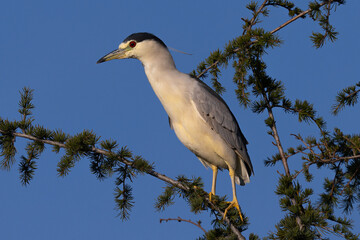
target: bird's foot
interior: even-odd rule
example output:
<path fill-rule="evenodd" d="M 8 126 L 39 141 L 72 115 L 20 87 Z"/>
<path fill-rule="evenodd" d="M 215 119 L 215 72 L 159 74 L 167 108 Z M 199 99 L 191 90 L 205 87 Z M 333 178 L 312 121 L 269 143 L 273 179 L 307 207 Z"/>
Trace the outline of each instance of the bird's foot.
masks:
<path fill-rule="evenodd" d="M 213 202 L 212 199 L 213 196 L 215 196 L 215 193 L 214 195 L 211 191 L 209 194 L 209 201 L 212 202 Z"/>
<path fill-rule="evenodd" d="M 243 222 L 243 218 L 241 212 L 237 199 L 236 198 L 232 200 L 234 201 L 229 202 L 230 204 L 225 210 L 223 217 L 223 219 L 225 218 L 228 211 L 230 209 L 234 207 L 238 210 L 241 221 Z"/>

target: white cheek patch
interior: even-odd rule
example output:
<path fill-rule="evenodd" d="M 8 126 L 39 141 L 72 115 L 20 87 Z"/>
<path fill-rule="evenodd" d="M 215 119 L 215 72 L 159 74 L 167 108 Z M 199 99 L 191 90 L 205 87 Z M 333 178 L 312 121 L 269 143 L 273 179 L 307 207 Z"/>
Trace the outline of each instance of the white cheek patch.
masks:
<path fill-rule="evenodd" d="M 123 49 L 127 47 L 128 46 L 128 42 L 124 43 L 122 43 L 119 45 L 119 49 Z"/>

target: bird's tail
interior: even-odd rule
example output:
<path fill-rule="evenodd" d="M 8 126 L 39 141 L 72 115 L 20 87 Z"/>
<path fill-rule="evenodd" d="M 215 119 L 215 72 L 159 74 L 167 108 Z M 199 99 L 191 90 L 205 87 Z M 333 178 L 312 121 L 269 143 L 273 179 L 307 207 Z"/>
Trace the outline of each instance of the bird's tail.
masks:
<path fill-rule="evenodd" d="M 244 161 L 240 160 L 236 170 L 235 173 L 236 173 L 235 178 L 235 180 L 236 184 L 241 185 L 245 185 L 245 184 L 250 182 L 250 176 L 247 168 Z"/>
<path fill-rule="evenodd" d="M 250 177 L 253 173 L 253 168 L 249 157 L 246 150 L 245 150 L 243 154 L 237 151 L 235 151 L 237 155 L 238 159 L 238 163 L 237 167 L 235 171 L 236 175 L 235 180 L 237 184 L 241 185 L 245 185 L 245 184 L 250 182 Z"/>

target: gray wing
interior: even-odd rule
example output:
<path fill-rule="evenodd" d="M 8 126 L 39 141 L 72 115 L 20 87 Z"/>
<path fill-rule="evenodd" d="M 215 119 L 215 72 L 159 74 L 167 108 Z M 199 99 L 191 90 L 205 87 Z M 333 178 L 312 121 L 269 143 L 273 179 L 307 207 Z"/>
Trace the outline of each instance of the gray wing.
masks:
<path fill-rule="evenodd" d="M 234 150 L 246 164 L 247 169 L 249 176 L 253 173 L 253 169 L 251 161 L 246 148 L 247 141 L 240 129 L 236 119 L 225 102 L 217 93 L 204 83 L 200 80 L 196 79 L 199 83 L 197 87 L 194 92 L 194 102 L 198 111 L 203 118 L 215 132 L 219 134 Z"/>

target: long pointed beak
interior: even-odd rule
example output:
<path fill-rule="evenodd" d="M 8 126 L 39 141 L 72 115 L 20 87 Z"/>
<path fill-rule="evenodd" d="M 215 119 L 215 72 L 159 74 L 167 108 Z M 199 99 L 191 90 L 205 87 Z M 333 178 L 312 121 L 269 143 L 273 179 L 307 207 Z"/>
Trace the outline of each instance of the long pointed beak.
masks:
<path fill-rule="evenodd" d="M 125 49 L 117 49 L 104 56 L 97 61 L 97 64 L 108 61 L 115 59 L 122 59 L 126 57 L 125 54 Z"/>

